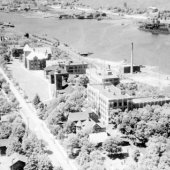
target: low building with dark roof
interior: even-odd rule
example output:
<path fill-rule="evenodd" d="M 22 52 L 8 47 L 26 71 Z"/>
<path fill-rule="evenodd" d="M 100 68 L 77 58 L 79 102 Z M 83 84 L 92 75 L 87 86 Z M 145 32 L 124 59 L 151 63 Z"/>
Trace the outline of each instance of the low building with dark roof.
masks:
<path fill-rule="evenodd" d="M 10 170 L 24 170 L 24 168 L 28 160 L 26 156 L 25 155 L 17 154 L 19 153 L 15 153 L 11 155 L 10 158 Z"/>
<path fill-rule="evenodd" d="M 9 139 L 0 139 L 0 156 L 5 156 L 6 154 L 7 147 L 9 142 Z"/>

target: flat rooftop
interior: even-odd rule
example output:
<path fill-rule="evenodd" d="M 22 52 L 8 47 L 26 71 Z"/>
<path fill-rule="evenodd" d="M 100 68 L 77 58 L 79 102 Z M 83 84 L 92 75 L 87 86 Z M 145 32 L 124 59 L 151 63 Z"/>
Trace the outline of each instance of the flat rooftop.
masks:
<path fill-rule="evenodd" d="M 112 71 L 108 69 L 102 70 L 97 69 L 93 68 L 89 68 L 91 69 L 87 69 L 87 71 L 86 71 L 89 76 L 98 78 L 103 79 L 109 79 L 118 78 L 118 75 L 113 73 Z"/>
<path fill-rule="evenodd" d="M 70 62 L 66 61 L 65 64 L 66 66 L 71 65 L 88 65 L 88 64 L 84 62 L 80 62 L 76 61 Z"/>
<path fill-rule="evenodd" d="M 88 85 L 96 89 L 98 89 L 101 94 L 102 94 L 110 100 L 119 99 L 123 99 L 128 98 L 126 99 L 130 98 L 128 99 L 132 98 L 132 97 L 126 94 L 124 96 L 121 92 L 121 90 L 113 85 L 107 85 L 93 84 Z"/>
<path fill-rule="evenodd" d="M 158 102 L 165 101 L 170 101 L 170 98 L 166 97 L 145 97 L 147 98 L 142 98 L 132 99 L 132 101 L 134 104 L 143 103 L 150 103 L 153 102 L 151 103 L 156 102 L 154 103 Z"/>

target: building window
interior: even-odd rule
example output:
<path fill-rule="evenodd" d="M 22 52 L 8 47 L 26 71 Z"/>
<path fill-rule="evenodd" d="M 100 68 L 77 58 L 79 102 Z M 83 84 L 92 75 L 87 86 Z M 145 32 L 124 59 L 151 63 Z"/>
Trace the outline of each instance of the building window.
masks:
<path fill-rule="evenodd" d="M 117 102 L 114 102 L 114 107 L 117 107 Z"/>

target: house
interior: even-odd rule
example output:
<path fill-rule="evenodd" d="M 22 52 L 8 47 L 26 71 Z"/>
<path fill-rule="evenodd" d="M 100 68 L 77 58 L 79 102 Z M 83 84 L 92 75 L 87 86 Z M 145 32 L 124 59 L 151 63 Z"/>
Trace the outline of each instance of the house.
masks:
<path fill-rule="evenodd" d="M 75 122 L 76 123 L 80 121 L 81 122 L 83 122 L 89 119 L 89 113 L 92 111 L 88 109 L 89 110 L 87 110 L 83 112 L 69 113 L 68 117 L 68 121 Z"/>
<path fill-rule="evenodd" d="M 6 152 L 9 140 L 7 139 L 0 139 L 0 156 L 5 156 L 6 154 Z"/>
<path fill-rule="evenodd" d="M 86 130 L 90 130 L 94 133 L 105 132 L 106 130 L 105 126 L 103 126 L 103 124 L 99 122 L 100 123 L 97 123 L 92 120 L 87 120 L 83 122 L 82 125 L 81 129 Z"/>
<path fill-rule="evenodd" d="M 15 153 L 11 155 L 10 158 L 10 170 L 24 170 L 24 168 L 27 162 L 27 157 L 23 155 L 16 153 Z"/>
<path fill-rule="evenodd" d="M 89 142 L 93 144 L 100 144 L 106 141 L 108 137 L 107 133 L 105 132 L 102 132 L 98 133 L 93 133 L 89 134 Z"/>
<path fill-rule="evenodd" d="M 43 70 L 46 66 L 46 60 L 49 60 L 51 58 L 52 52 L 50 47 L 38 47 L 32 48 L 28 45 L 25 45 L 24 50 L 24 61 L 25 67 L 29 69 L 30 70 Z"/>

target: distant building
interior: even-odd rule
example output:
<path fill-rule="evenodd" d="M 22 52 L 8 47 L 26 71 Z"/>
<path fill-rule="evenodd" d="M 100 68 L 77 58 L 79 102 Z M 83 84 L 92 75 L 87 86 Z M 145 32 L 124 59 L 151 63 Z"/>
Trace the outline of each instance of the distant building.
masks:
<path fill-rule="evenodd" d="M 30 70 L 43 70 L 46 66 L 46 60 L 49 60 L 51 58 L 52 52 L 50 47 L 38 47 L 32 48 L 28 45 L 27 44 L 24 48 L 24 58 L 23 56 L 24 60 L 24 63 L 25 67 L 29 69 Z"/>
<path fill-rule="evenodd" d="M 122 64 L 121 69 L 120 71 L 124 74 L 131 73 L 131 66 L 129 65 L 123 65 Z M 133 73 L 136 73 L 141 72 L 141 66 L 137 65 L 133 65 Z"/>
<path fill-rule="evenodd" d="M 147 10 L 147 15 L 152 18 L 160 16 L 159 15 L 159 9 L 155 7 L 149 7 Z"/>
<path fill-rule="evenodd" d="M 113 73 L 110 68 L 110 67 L 109 65 L 108 69 L 103 70 L 99 70 L 94 68 L 90 69 L 87 69 L 86 73 L 88 77 L 91 84 L 111 84 L 115 85 L 119 84 L 119 80 L 120 81 L 118 76 L 114 74 Z"/>

